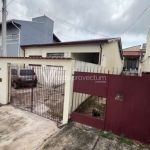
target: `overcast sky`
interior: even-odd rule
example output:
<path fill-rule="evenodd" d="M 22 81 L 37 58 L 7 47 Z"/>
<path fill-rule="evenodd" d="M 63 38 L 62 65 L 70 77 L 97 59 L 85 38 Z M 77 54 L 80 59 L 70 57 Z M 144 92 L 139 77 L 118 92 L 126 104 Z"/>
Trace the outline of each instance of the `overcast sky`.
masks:
<path fill-rule="evenodd" d="M 128 28 L 141 14 L 148 6 L 150 2 L 149 0 L 13 0 L 10 4 L 8 3 L 12 0 L 7 0 L 8 5 L 7 9 L 8 9 L 8 14 L 7 19 L 15 19 L 30 20 L 34 17 L 40 16 L 44 14 L 53 20 L 54 20 L 54 33 L 63 41 L 67 41 L 80 40 L 100 38 L 105 38 L 105 36 L 112 37 L 121 37 L 122 41 L 123 48 L 136 45 L 140 45 L 146 42 L 147 33 L 150 27 L 150 8 L 146 11 L 140 19 L 128 30 L 122 35 L 121 34 L 124 30 Z M 0 7 L 3 5 L 0 3 Z M 22 6 L 26 5 L 27 7 Z M 17 15 L 13 16 L 12 14 Z M 2 18 L 0 15 L 0 19 Z M 91 31 L 93 32 L 86 32 Z"/>

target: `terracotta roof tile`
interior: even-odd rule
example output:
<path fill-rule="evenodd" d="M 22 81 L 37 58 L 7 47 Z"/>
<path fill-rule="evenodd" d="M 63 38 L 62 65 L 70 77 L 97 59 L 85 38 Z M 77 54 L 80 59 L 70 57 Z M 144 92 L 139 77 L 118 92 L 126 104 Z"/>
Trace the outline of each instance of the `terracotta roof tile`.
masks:
<path fill-rule="evenodd" d="M 123 51 L 140 51 L 140 49 L 141 45 L 136 45 L 138 46 L 135 46 L 123 49 Z"/>
<path fill-rule="evenodd" d="M 123 56 L 140 56 L 140 51 L 123 51 Z"/>

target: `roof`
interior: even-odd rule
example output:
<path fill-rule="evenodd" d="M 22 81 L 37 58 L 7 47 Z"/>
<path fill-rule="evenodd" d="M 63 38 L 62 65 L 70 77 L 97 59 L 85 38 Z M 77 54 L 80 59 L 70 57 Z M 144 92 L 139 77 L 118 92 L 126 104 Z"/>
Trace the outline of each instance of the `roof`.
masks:
<path fill-rule="evenodd" d="M 55 41 L 60 42 L 61 42 L 59 38 L 53 33 L 53 39 L 55 39 Z"/>
<path fill-rule="evenodd" d="M 21 25 L 17 22 L 14 21 L 19 21 L 21 20 L 12 19 L 11 20 L 7 20 L 7 24 L 11 24 L 13 22 L 16 24 Z M 0 22 L 0 27 L 2 24 L 2 22 Z"/>
<path fill-rule="evenodd" d="M 137 45 L 138 46 L 129 47 L 122 50 L 124 51 L 140 51 L 140 49 L 141 45 Z"/>
<path fill-rule="evenodd" d="M 60 42 L 45 44 L 41 44 L 25 45 L 20 46 L 25 49 L 25 48 L 34 47 L 43 47 L 52 46 L 56 46 L 71 45 L 75 45 L 90 44 L 108 44 L 112 42 L 118 41 L 119 51 L 121 59 L 123 59 L 122 51 L 122 47 L 121 38 L 119 37 L 115 38 L 106 38 L 94 39 L 90 40 L 74 41 L 64 42 Z"/>
<path fill-rule="evenodd" d="M 24 45 L 20 46 L 25 48 L 30 47 L 39 47 L 52 46 L 56 46 L 69 45 L 73 45 L 88 44 L 100 44 L 109 43 L 113 41 L 119 41 L 121 45 L 121 38 L 102 38 L 100 39 L 95 39 L 89 40 L 75 41 L 64 42 L 56 43 L 41 44 L 26 45 Z"/>
<path fill-rule="evenodd" d="M 141 54 L 141 52 L 139 51 L 123 51 L 123 56 L 140 56 Z"/>
<path fill-rule="evenodd" d="M 70 58 L 64 57 L 56 56 L 58 57 L 54 56 L 56 57 L 52 56 L 54 57 L 0 57 L 0 59 L 66 59 L 70 60 L 68 59 L 72 60 L 74 58 L 72 58 L 68 57 Z"/>
<path fill-rule="evenodd" d="M 141 56 L 141 52 L 144 53 L 146 53 L 146 49 L 140 49 L 141 45 L 137 45 L 137 46 L 130 47 L 125 49 L 123 49 L 123 56 L 139 56 L 137 57 Z M 144 45 L 145 47 L 145 44 Z"/>

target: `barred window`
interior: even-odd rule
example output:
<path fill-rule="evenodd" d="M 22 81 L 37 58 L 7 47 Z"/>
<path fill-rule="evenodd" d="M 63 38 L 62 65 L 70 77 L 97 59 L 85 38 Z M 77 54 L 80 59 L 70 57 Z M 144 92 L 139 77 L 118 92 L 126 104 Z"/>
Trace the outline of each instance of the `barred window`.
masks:
<path fill-rule="evenodd" d="M 47 57 L 64 57 L 64 53 L 47 53 Z"/>

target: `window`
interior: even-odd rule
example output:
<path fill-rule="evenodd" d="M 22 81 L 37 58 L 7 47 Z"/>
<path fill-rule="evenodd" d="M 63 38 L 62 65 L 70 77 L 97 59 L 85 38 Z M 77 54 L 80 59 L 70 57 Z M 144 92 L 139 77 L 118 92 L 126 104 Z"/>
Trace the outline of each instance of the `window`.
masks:
<path fill-rule="evenodd" d="M 34 71 L 32 70 L 20 70 L 20 76 L 26 76 L 35 75 Z"/>
<path fill-rule="evenodd" d="M 127 62 L 127 69 L 136 69 L 136 65 L 137 59 L 128 59 Z"/>
<path fill-rule="evenodd" d="M 47 57 L 64 57 L 64 53 L 47 53 Z"/>
<path fill-rule="evenodd" d="M 43 56 L 41 55 L 29 55 L 30 58 L 36 58 L 34 57 L 40 58 Z"/>
<path fill-rule="evenodd" d="M 18 41 L 18 35 L 16 34 L 12 34 L 12 41 Z"/>
<path fill-rule="evenodd" d="M 63 68 L 63 66 L 58 66 L 46 65 L 46 67 L 54 67 Z"/>
<path fill-rule="evenodd" d="M 40 67 L 42 65 L 38 64 L 29 64 L 29 66 L 39 66 Z"/>

